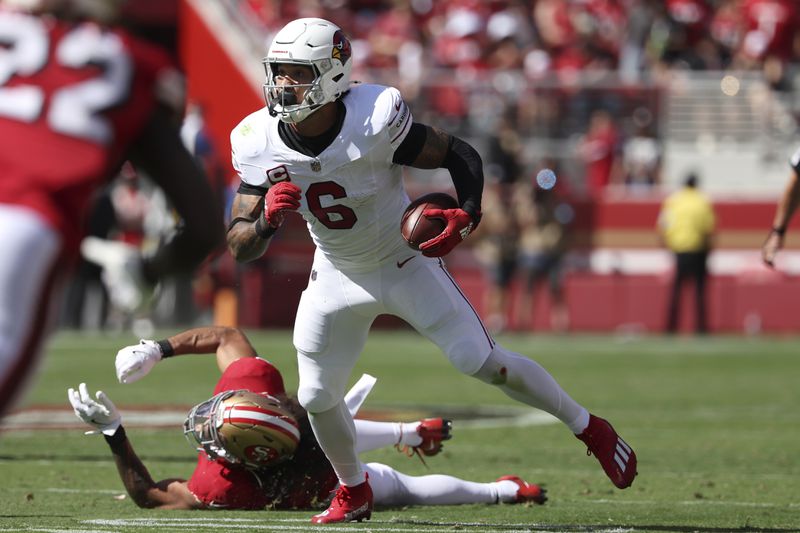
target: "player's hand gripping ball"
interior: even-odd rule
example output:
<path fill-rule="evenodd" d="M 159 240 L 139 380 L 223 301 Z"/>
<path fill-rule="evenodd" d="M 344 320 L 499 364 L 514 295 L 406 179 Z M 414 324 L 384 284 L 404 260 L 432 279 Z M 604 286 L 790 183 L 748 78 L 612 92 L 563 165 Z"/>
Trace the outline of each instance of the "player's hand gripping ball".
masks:
<path fill-rule="evenodd" d="M 446 193 L 437 192 L 424 195 L 411 202 L 404 213 L 401 220 L 401 234 L 411 248 L 419 251 L 419 245 L 436 237 L 446 228 L 447 222 L 444 218 L 430 218 L 423 215 L 424 211 L 431 209 L 438 209 L 442 210 L 459 208 L 459 204 L 456 199 Z"/>

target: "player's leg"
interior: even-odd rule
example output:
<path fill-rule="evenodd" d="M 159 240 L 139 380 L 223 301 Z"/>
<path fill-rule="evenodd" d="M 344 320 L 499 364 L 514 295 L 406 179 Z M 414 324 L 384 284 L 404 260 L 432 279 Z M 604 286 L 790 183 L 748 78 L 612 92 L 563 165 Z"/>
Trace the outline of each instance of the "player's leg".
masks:
<path fill-rule="evenodd" d="M 361 453 L 395 445 L 404 445 L 415 446 L 421 444 L 422 438 L 415 432 L 419 422 L 408 423 L 398 422 L 382 422 L 358 419 L 354 421 L 356 434 L 356 453 Z"/>
<path fill-rule="evenodd" d="M 0 240 L 3 244 L 3 253 L 0 259 L 0 415 L 11 406 L 37 362 L 41 349 L 41 344 L 49 328 L 50 310 L 54 307 L 53 289 L 61 245 L 59 236 L 30 211 L 0 203 Z"/>
<path fill-rule="evenodd" d="M 294 341 L 297 352 L 299 378 L 298 399 L 308 413 L 309 421 L 319 444 L 333 467 L 342 486 L 329 510 L 314 517 L 313 522 L 335 522 L 368 517 L 371 510 L 371 494 L 355 450 L 355 429 L 353 420 L 343 400 L 347 383 L 358 357 L 364 346 L 371 323 L 381 311 L 374 298 L 351 279 L 339 273 L 332 265 L 317 254 L 309 284 L 301 297 L 295 322 Z"/>
<path fill-rule="evenodd" d="M 693 253 L 693 260 L 695 263 L 692 268 L 695 288 L 695 332 L 699 334 L 704 334 L 708 332 L 706 304 L 707 257 L 708 252 L 703 251 L 701 252 Z"/>
<path fill-rule="evenodd" d="M 674 253 L 674 270 L 669 297 L 669 301 L 667 311 L 667 320 L 665 330 L 666 333 L 677 333 L 679 326 L 679 314 L 682 288 L 684 280 L 686 276 L 685 272 L 687 267 L 686 254 L 680 253 Z"/>
<path fill-rule="evenodd" d="M 521 402 L 548 412 L 561 420 L 585 443 L 600 462 L 605 472 L 617 487 L 624 488 L 631 484 L 636 473 L 636 457 L 630 448 L 603 419 L 591 416 L 585 408 L 573 400 L 547 371 L 533 360 L 510 351 L 495 343 L 475 311 L 441 261 L 424 261 L 420 260 L 412 278 L 396 282 L 397 287 L 405 287 L 400 293 L 415 295 L 418 300 L 409 306 L 404 299 L 393 300 L 393 311 L 438 345 L 457 369 L 464 373 L 496 386 L 509 396 Z M 428 313 L 441 317 L 438 321 L 420 322 L 413 311 L 421 305 L 428 305 Z"/>
<path fill-rule="evenodd" d="M 476 312 L 440 260 L 427 260 L 421 258 L 411 276 L 396 282 L 399 294 L 407 295 L 404 299 L 396 298 L 392 300 L 392 310 L 439 346 L 456 368 L 462 372 L 497 386 L 512 398 L 545 411 L 559 418 L 577 434 L 588 425 L 588 412 L 570 397 L 544 368 L 532 360 L 507 350 L 496 344 Z M 427 315 L 416 312 L 424 305 Z"/>
<path fill-rule="evenodd" d="M 440 418 L 432 418 L 409 423 L 397 422 L 382 422 L 367 420 L 355 420 L 357 454 L 389 446 L 394 446 L 400 451 L 412 455 L 416 453 L 431 456 L 438 454 L 442 448 L 442 441 L 450 439 L 451 421 Z"/>
<path fill-rule="evenodd" d="M 503 479 L 494 482 L 482 483 L 463 480 L 452 476 L 438 474 L 419 476 L 409 476 L 380 463 L 370 463 L 366 466 L 376 505 L 439 505 L 517 503 L 528 501 L 542 503 L 546 500 L 545 491 L 536 485 L 528 484 L 521 480 Z"/>
<path fill-rule="evenodd" d="M 355 430 L 352 418 L 343 400 L 347 383 L 358 357 L 364 346 L 372 318 L 366 318 L 350 308 L 339 283 L 327 282 L 323 279 L 326 274 L 338 278 L 339 274 L 335 271 L 323 273 L 315 267 L 317 280 L 311 282 L 301 298 L 298 308 L 294 332 L 294 342 L 297 352 L 299 378 L 298 399 L 309 415 L 309 420 L 320 445 L 331 462 L 341 482 L 346 485 L 354 485 L 364 480 L 355 451 Z"/>

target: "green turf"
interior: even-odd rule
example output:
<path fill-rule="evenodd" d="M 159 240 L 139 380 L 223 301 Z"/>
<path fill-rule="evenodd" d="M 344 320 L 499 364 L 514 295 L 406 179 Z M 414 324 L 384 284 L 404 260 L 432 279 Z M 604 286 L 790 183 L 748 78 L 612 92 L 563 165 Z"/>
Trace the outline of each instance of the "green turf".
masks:
<path fill-rule="evenodd" d="M 419 507 L 378 510 L 370 522 L 327 528 L 332 530 L 411 531 L 800 531 L 800 359 L 797 339 L 749 339 L 734 337 L 694 339 L 508 336 L 499 339 L 507 347 L 531 356 L 551 371 L 568 392 L 593 411 L 610 419 L 638 453 L 640 474 L 630 490 L 616 491 L 596 463 L 562 425 L 477 429 L 460 427 L 456 417 L 454 439 L 447 443 L 444 454 L 427 460 L 431 470 L 485 481 L 510 472 L 547 485 L 550 501 L 543 507 L 510 506 Z M 138 510 L 130 500 L 114 498 L 124 492 L 104 441 L 77 430 L 11 431 L 0 436 L 0 531 L 307 531 L 309 512 L 165 512 Z M 93 336 L 64 333 L 57 335 L 24 404 L 55 405 L 68 410 L 65 389 L 85 380 L 91 389 L 103 388 L 122 409 L 142 404 L 191 405 L 208 397 L 218 374 L 211 356 L 194 356 L 161 362 L 145 380 L 125 387 L 116 383 L 112 363 L 117 348 L 137 340 L 129 336 Z M 355 372 L 374 373 L 380 380 L 364 408 L 441 405 L 443 409 L 458 406 L 513 405 L 502 393 L 456 372 L 430 343 L 413 333 L 375 331 Z M 129 429 L 129 437 L 156 479 L 190 475 L 195 458 L 177 427 L 173 430 Z M 260 352 L 283 369 L 289 390 L 297 387 L 290 331 L 247 332 Z M 419 462 L 389 450 L 370 453 L 364 459 L 384 462 L 411 475 L 430 472 Z"/>

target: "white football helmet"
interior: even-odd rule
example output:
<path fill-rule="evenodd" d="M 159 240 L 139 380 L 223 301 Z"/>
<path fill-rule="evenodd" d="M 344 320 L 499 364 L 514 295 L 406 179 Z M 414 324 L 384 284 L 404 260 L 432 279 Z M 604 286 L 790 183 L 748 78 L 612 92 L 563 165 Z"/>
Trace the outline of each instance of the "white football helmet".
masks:
<path fill-rule="evenodd" d="M 271 395 L 254 393 L 246 390 L 234 390 L 221 393 L 192 408 L 184 423 L 184 434 L 193 446 L 198 445 L 212 460 L 221 458 L 231 463 L 257 469 L 271 466 L 290 458 L 298 446 L 300 435 L 298 424 L 295 418 L 281 401 Z"/>
<path fill-rule="evenodd" d="M 352 65 L 350 41 L 339 27 L 329 21 L 318 18 L 301 18 L 288 23 L 275 36 L 263 61 L 266 71 L 267 81 L 263 87 L 269 111 L 272 116 L 279 116 L 282 121 L 290 123 L 300 122 L 322 106 L 337 99 L 349 89 Z M 290 86 L 307 89 L 302 102 L 297 102 L 293 91 L 288 92 L 276 84 L 276 64 L 295 64 L 309 66 L 314 70 L 315 79 L 311 84 Z"/>

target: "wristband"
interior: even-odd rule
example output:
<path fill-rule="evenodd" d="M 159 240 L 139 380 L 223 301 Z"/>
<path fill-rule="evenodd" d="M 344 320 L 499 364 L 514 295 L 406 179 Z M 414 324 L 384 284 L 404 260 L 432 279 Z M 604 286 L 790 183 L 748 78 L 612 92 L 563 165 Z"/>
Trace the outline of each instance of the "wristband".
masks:
<path fill-rule="evenodd" d="M 266 221 L 262 215 L 257 220 L 255 226 L 255 231 L 258 236 L 264 239 L 268 239 L 272 237 L 278 228 L 269 225 Z"/>
<path fill-rule="evenodd" d="M 771 231 L 776 234 L 782 237 L 785 235 L 786 231 L 786 227 L 785 226 L 781 226 L 779 227 L 773 227 Z"/>
<path fill-rule="evenodd" d="M 174 349 L 168 339 L 156 341 L 162 354 L 162 358 L 166 358 L 170 357 L 174 355 Z"/>
<path fill-rule="evenodd" d="M 113 435 L 109 436 L 104 434 L 104 437 L 107 443 L 113 450 L 117 448 L 123 444 L 127 439 L 124 427 L 121 424 L 117 429 Z"/>

